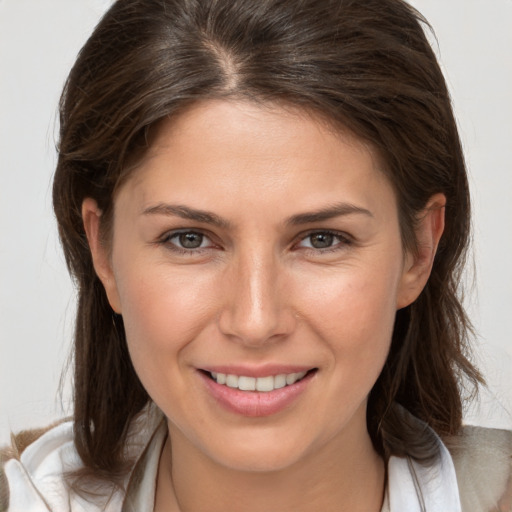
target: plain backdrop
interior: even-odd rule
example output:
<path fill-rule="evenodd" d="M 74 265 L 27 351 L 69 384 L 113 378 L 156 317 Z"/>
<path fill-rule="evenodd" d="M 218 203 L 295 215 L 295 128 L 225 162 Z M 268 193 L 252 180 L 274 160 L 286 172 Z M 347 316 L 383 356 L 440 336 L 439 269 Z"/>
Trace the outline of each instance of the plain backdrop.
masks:
<path fill-rule="evenodd" d="M 57 394 L 63 366 L 68 359 L 74 312 L 74 292 L 65 268 L 51 208 L 51 183 L 55 160 L 58 98 L 66 76 L 81 46 L 111 0 L 0 0 L 0 445 L 7 441 L 10 430 L 41 426 L 70 412 L 70 373 L 62 381 L 62 397 Z M 477 275 L 469 275 L 467 305 L 480 336 L 475 340 L 476 358 L 489 382 L 489 390 L 483 393 L 480 405 L 467 411 L 467 421 L 489 426 L 512 427 L 512 339 L 510 325 L 512 310 L 512 47 L 512 0 L 413 0 L 413 4 L 424 14 L 434 27 L 437 39 L 431 38 L 448 80 L 468 162 L 474 209 L 474 265 Z"/>

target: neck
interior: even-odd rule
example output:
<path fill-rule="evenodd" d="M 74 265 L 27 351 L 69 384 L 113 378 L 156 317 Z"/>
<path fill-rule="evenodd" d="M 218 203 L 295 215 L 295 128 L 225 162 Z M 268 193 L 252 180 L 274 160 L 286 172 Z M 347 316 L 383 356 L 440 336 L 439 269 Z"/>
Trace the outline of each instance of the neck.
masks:
<path fill-rule="evenodd" d="M 319 451 L 309 455 L 287 468 L 274 471 L 260 472 L 240 471 L 220 465 L 195 449 L 179 431 L 171 428 L 171 434 L 164 448 L 160 463 L 155 506 L 155 512 L 189 512 L 201 510 L 212 512 L 225 512 L 229 510 L 242 510 L 246 512 L 261 512 L 270 510 L 311 512 L 320 510 L 342 512 L 377 512 L 381 510 L 384 494 L 385 472 L 384 463 L 374 450 L 366 430 L 357 444 L 353 439 L 333 439 Z"/>

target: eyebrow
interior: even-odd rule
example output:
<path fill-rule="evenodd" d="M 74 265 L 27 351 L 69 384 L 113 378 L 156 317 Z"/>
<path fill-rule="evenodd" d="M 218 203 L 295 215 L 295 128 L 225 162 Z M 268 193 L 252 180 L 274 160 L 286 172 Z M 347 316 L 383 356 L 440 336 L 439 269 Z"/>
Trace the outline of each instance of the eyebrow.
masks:
<path fill-rule="evenodd" d="M 289 218 L 286 223 L 289 225 L 298 225 L 321 222 L 327 220 L 341 216 L 356 214 L 361 214 L 374 218 L 372 212 L 364 208 L 348 203 L 340 203 L 320 210 L 298 214 Z"/>
<path fill-rule="evenodd" d="M 154 206 L 149 207 L 143 210 L 143 215 L 156 215 L 154 214 L 169 216 L 175 216 L 194 221 L 213 225 L 222 228 L 226 229 L 231 226 L 230 222 L 215 214 L 207 211 L 193 208 L 182 205 L 176 205 L 161 203 Z"/>
<path fill-rule="evenodd" d="M 143 215 L 155 215 L 176 216 L 185 219 L 216 226 L 225 229 L 231 228 L 231 223 L 225 219 L 212 212 L 204 210 L 192 208 L 184 205 L 177 205 L 162 203 L 143 209 Z M 340 203 L 329 207 L 315 211 L 307 212 L 291 216 L 287 219 L 285 223 L 293 226 L 320 222 L 341 216 L 356 214 L 362 214 L 373 218 L 373 214 L 369 210 L 347 203 Z"/>

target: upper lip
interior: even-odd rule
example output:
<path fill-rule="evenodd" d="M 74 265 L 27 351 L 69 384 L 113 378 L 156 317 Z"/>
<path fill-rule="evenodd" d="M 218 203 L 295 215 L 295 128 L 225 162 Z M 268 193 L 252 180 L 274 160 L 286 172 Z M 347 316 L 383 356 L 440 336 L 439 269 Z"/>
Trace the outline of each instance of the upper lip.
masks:
<path fill-rule="evenodd" d="M 315 367 L 302 365 L 284 364 L 267 364 L 265 365 L 256 366 L 240 365 L 216 365 L 201 367 L 201 370 L 211 373 L 220 373 L 230 375 L 254 377 L 254 378 L 287 374 L 306 372 L 315 369 Z"/>

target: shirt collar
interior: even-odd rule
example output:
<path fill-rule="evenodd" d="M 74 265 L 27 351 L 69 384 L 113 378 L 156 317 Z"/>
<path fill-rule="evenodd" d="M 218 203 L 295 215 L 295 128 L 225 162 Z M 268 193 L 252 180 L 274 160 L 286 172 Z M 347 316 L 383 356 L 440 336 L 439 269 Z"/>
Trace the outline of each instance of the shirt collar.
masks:
<path fill-rule="evenodd" d="M 461 512 L 461 505 L 454 465 L 450 453 L 439 438 L 439 457 L 430 465 L 423 465 L 409 458 L 401 458 L 393 456 L 388 460 L 388 488 L 389 512 Z"/>

